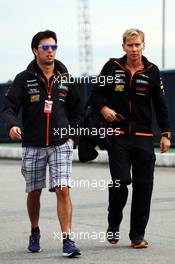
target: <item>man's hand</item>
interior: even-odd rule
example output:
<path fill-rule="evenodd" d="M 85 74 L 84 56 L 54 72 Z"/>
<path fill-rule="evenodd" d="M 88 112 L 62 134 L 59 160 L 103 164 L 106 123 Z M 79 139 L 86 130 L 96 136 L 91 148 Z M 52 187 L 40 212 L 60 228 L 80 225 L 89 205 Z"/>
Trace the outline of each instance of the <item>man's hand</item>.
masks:
<path fill-rule="evenodd" d="M 105 119 L 106 120 L 110 122 L 116 121 L 120 121 L 124 119 L 123 116 L 118 114 L 113 110 L 106 106 L 106 107 L 103 108 L 105 109 L 102 109 L 101 113 Z"/>
<path fill-rule="evenodd" d="M 160 149 L 161 153 L 167 152 L 169 150 L 171 143 L 169 139 L 165 137 L 162 137 L 160 141 Z"/>
<path fill-rule="evenodd" d="M 18 127 L 14 126 L 10 129 L 9 134 L 10 139 L 15 141 L 16 140 L 20 140 L 21 138 L 21 129 Z"/>
<path fill-rule="evenodd" d="M 74 145 L 74 140 L 71 138 L 69 138 L 68 141 L 71 145 L 72 144 L 73 147 Z"/>

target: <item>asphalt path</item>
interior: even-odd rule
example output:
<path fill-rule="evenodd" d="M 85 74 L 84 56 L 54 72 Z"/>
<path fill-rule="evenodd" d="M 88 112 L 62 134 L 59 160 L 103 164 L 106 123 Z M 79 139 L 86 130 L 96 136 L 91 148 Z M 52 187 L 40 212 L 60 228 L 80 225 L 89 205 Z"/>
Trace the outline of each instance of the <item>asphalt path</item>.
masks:
<path fill-rule="evenodd" d="M 82 257 L 74 259 L 69 259 L 61 257 L 62 249 L 62 244 L 60 236 L 60 228 L 57 220 L 56 209 L 56 201 L 54 193 L 49 193 L 47 189 L 43 190 L 41 202 L 41 215 L 40 219 L 41 239 L 42 252 L 35 254 L 30 254 L 26 252 L 30 227 L 26 207 L 26 200 L 25 185 L 23 177 L 20 172 L 20 160 L 0 160 L 0 232 L 1 236 L 0 249 L 0 264 L 10 264 L 43 263 L 78 263 L 87 264 L 109 263 L 132 264 L 137 263 L 148 264 L 155 263 L 153 264 L 175 263 L 175 168 L 156 167 L 155 174 L 154 188 L 152 200 L 151 214 L 145 237 L 151 246 L 147 249 L 137 250 L 131 248 L 128 236 L 129 229 L 131 196 L 132 190 L 131 185 L 128 201 L 124 211 L 124 218 L 121 227 L 121 237 L 118 245 L 109 245 L 105 239 L 105 233 L 107 225 L 107 202 L 108 196 L 107 189 L 107 185 L 110 178 L 108 166 L 105 164 L 90 163 L 86 164 L 76 163 L 73 164 L 73 172 L 71 193 L 73 205 L 73 213 L 72 236 L 82 251 Z"/>

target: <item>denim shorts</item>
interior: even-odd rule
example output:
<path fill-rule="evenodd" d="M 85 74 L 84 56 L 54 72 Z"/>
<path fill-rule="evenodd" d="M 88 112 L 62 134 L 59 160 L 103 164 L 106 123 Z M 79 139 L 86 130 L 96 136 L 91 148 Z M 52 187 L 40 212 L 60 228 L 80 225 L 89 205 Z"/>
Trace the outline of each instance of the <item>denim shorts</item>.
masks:
<path fill-rule="evenodd" d="M 58 146 L 52 146 L 43 148 L 41 147 L 23 147 L 22 152 L 22 166 L 21 171 L 25 179 L 26 183 L 26 191 L 27 193 L 47 187 L 46 186 L 46 168 L 48 163 L 49 169 L 49 191 L 54 191 L 56 187 L 62 186 L 66 186 L 70 187 L 71 182 L 72 164 L 73 147 L 72 143 L 68 141 L 62 145 Z"/>

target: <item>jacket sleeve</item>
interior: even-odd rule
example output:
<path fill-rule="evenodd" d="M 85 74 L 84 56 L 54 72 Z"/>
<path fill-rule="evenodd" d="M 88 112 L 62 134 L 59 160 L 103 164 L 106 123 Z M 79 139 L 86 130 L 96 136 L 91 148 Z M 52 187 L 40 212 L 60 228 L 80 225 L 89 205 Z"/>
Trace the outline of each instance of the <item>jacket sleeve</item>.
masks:
<path fill-rule="evenodd" d="M 170 133 L 170 126 L 168 114 L 168 110 L 165 99 L 165 93 L 163 84 L 159 69 L 156 66 L 155 71 L 155 75 L 152 77 L 156 80 L 155 81 L 152 94 L 153 105 L 155 110 L 157 120 L 162 134 L 166 134 Z"/>
<path fill-rule="evenodd" d="M 68 118 L 70 125 L 70 126 L 72 129 L 72 131 L 75 131 L 75 135 L 72 135 L 72 132 L 70 138 L 72 138 L 77 144 L 78 136 L 78 132 L 82 122 L 83 111 L 82 110 L 82 101 L 80 96 L 80 92 L 78 89 L 78 87 L 72 84 L 69 84 L 69 89 L 66 106 Z"/>
<path fill-rule="evenodd" d="M 1 114 L 2 118 L 7 125 L 7 130 L 9 131 L 11 127 L 15 126 L 19 126 L 19 124 L 17 118 L 20 108 L 22 104 L 23 95 L 23 91 L 21 83 L 21 79 L 19 75 L 18 74 L 12 84 L 11 89 L 10 87 L 5 96 L 5 105 L 3 110 Z"/>
<path fill-rule="evenodd" d="M 109 78 L 112 77 L 109 73 L 111 72 L 112 64 L 112 59 L 110 59 L 103 67 L 99 76 L 98 77 L 96 85 L 95 83 L 92 89 L 92 96 L 91 96 L 93 108 L 97 111 L 100 112 L 100 111 L 103 107 L 109 105 L 107 104 L 107 100 L 108 86 L 108 76 Z"/>

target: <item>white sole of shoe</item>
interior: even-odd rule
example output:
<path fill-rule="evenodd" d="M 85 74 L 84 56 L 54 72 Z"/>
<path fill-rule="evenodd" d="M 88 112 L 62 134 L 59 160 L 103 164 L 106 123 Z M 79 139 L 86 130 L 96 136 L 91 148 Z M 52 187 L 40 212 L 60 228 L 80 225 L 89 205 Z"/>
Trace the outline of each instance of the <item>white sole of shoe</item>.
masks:
<path fill-rule="evenodd" d="M 63 252 L 62 255 L 63 257 L 67 257 L 71 258 L 76 257 L 81 255 L 82 254 L 78 252 L 66 253 Z"/>
<path fill-rule="evenodd" d="M 41 249 L 38 251 L 30 251 L 28 248 L 27 251 L 29 253 L 39 253 L 43 250 Z"/>

